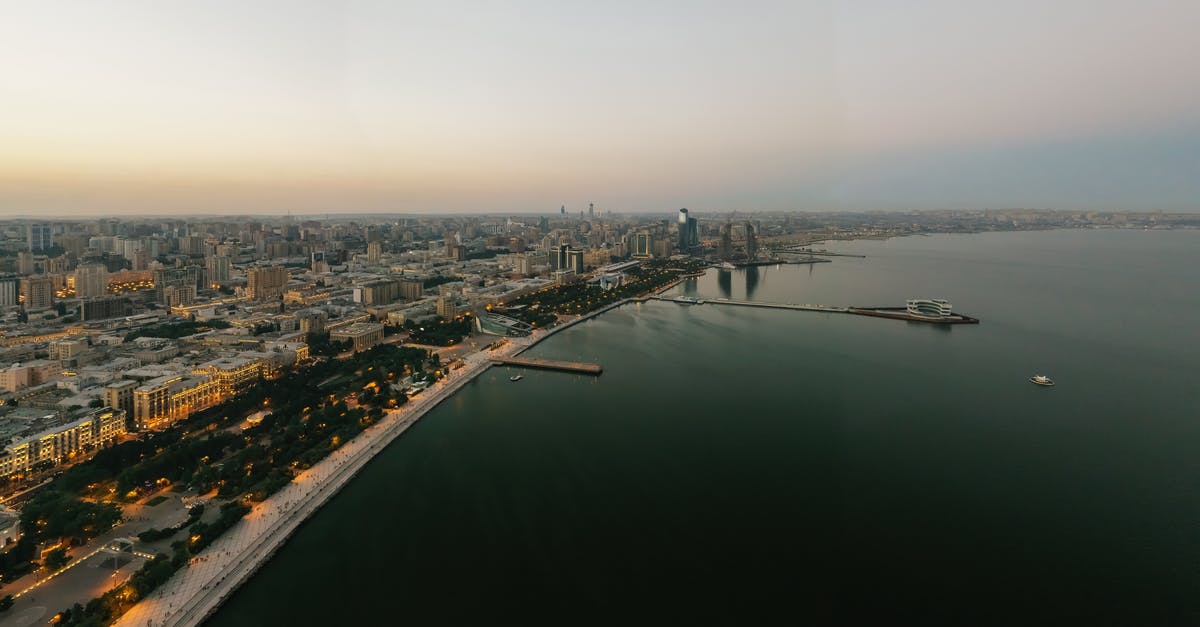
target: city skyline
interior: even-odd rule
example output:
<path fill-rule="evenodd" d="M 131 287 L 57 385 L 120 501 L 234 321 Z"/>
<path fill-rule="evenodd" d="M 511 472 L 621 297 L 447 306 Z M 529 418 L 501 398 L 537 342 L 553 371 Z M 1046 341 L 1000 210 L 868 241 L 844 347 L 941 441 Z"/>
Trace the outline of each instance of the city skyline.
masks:
<path fill-rule="evenodd" d="M 368 213 L 541 213 L 594 200 L 607 212 L 650 213 L 687 207 L 696 212 L 1049 208 L 1067 210 L 1200 211 L 1200 87 L 1192 32 L 1200 6 L 1181 2 L 1085 2 L 984 4 L 929 1 L 905 4 L 763 3 L 751 9 L 708 3 L 621 4 L 583 7 L 531 2 L 514 6 L 280 3 L 179 5 L 56 3 L 18 6 L 0 28 L 15 61 L 6 74 L 0 146 L 0 213 L 6 216 L 249 215 Z"/>

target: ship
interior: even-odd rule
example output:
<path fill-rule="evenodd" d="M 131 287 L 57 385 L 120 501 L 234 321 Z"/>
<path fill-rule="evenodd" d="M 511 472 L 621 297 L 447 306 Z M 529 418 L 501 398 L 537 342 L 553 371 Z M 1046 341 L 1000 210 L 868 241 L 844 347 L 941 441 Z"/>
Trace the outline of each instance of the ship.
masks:
<path fill-rule="evenodd" d="M 1054 381 L 1047 376 L 1043 375 L 1035 375 L 1029 378 L 1029 381 L 1037 385 L 1042 386 L 1047 386 L 1047 387 L 1055 385 Z"/>

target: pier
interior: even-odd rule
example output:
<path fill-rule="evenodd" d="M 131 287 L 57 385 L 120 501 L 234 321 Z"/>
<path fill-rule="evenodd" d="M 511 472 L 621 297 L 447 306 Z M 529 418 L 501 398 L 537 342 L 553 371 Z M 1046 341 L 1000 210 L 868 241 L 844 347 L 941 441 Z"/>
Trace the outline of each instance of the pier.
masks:
<path fill-rule="evenodd" d="M 858 315 L 905 320 L 915 322 L 944 325 L 951 324 L 978 324 L 980 319 L 957 313 L 942 317 L 921 316 L 908 313 L 905 307 L 846 307 L 818 304 L 797 304 L 739 300 L 732 300 L 724 298 L 714 299 L 703 299 L 686 296 L 670 296 L 654 295 L 650 299 L 686 305 L 699 305 L 710 304 L 787 310 L 853 314 Z"/>
<path fill-rule="evenodd" d="M 491 358 L 492 364 L 507 365 L 587 374 L 596 375 L 603 373 L 601 364 L 560 361 L 537 358 L 515 357 Z"/>
<path fill-rule="evenodd" d="M 815 304 L 802 304 L 776 303 L 760 301 L 733 300 L 727 299 L 699 299 L 684 297 L 652 296 L 653 299 L 668 302 L 674 302 L 687 305 L 712 304 L 776 309 L 780 309 L 834 313 L 849 313 L 849 308 L 829 305 Z"/>

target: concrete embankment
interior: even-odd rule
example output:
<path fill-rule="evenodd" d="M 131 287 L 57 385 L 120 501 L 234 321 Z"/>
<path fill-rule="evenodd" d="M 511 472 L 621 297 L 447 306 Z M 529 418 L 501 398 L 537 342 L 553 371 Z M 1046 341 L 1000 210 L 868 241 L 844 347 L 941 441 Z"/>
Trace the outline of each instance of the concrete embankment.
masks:
<path fill-rule="evenodd" d="M 383 421 L 356 437 L 270 498 L 254 507 L 253 511 L 198 556 L 191 565 L 178 572 L 165 584 L 126 613 L 116 624 L 125 627 L 152 625 L 158 627 L 199 625 L 275 554 L 299 527 L 361 471 L 374 457 L 428 412 L 493 365 L 492 359 L 514 357 L 562 330 L 626 304 L 645 301 L 647 297 L 622 299 L 596 311 L 527 338 L 510 338 L 509 344 L 493 352 L 482 351 L 467 357 L 468 365 L 453 372 L 435 388 L 428 389 L 400 409 L 389 413 Z"/>
<path fill-rule="evenodd" d="M 435 389 L 427 390 L 403 408 L 388 414 L 384 421 L 367 430 L 267 500 L 257 505 L 247 517 L 200 554 L 196 562 L 178 573 L 157 591 L 135 606 L 117 622 L 123 626 L 197 626 L 269 559 L 301 525 L 351 480 L 371 459 L 424 415 L 489 367 L 491 363 L 485 353 L 477 353 L 470 365 L 457 371 Z"/>

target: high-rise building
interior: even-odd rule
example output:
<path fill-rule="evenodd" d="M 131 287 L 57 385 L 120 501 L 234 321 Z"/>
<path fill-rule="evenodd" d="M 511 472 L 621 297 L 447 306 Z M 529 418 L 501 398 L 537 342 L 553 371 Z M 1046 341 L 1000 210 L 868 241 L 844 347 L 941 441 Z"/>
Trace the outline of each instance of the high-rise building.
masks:
<path fill-rule="evenodd" d="M 48 277 L 27 277 L 22 280 L 22 294 L 24 297 L 24 304 L 27 309 L 44 309 L 52 306 L 54 294 L 53 281 Z"/>
<path fill-rule="evenodd" d="M 252 300 L 266 300 L 281 297 L 285 291 L 289 276 L 286 268 L 282 266 L 257 266 L 246 269 L 247 281 L 246 296 Z"/>
<path fill-rule="evenodd" d="M 81 321 L 90 321 L 129 316 L 133 314 L 133 307 L 128 297 L 113 295 L 84 300 L 80 307 Z"/>
<path fill-rule="evenodd" d="M 102 263 L 91 262 L 82 264 L 75 270 L 75 283 L 76 297 L 84 299 L 101 297 L 107 295 L 108 272 L 106 266 Z"/>
<path fill-rule="evenodd" d="M 20 277 L 12 274 L 7 276 L 0 276 L 0 307 L 9 306 L 13 306 L 19 304 L 20 290 Z"/>
<path fill-rule="evenodd" d="M 131 269 L 134 271 L 144 271 L 148 268 L 149 262 L 149 255 L 145 248 L 139 248 L 135 250 L 134 249 L 131 260 Z"/>
<path fill-rule="evenodd" d="M 227 256 L 210 256 L 205 258 L 206 282 L 208 286 L 218 285 L 229 281 L 231 274 L 231 259 Z"/>
<path fill-rule="evenodd" d="M 193 265 L 181 268 L 166 268 L 155 270 L 152 275 L 155 286 L 155 302 L 165 305 L 172 301 L 172 306 L 194 302 L 200 274 L 199 268 Z"/>
<path fill-rule="evenodd" d="M 654 240 L 652 235 L 647 232 L 634 233 L 631 239 L 630 253 L 632 257 L 639 258 L 648 258 L 653 256 Z"/>
<path fill-rule="evenodd" d="M 17 252 L 17 273 L 25 276 L 33 274 L 35 270 L 34 257 L 32 252 L 25 250 Z"/>
<path fill-rule="evenodd" d="M 718 247 L 718 258 L 724 261 L 729 261 L 732 257 L 732 229 L 730 224 L 726 223 L 720 227 L 720 237 Z"/>
<path fill-rule="evenodd" d="M 367 246 L 367 257 L 368 263 L 375 264 L 380 263 L 382 255 L 382 249 L 380 241 L 370 241 Z"/>
<path fill-rule="evenodd" d="M 685 208 L 681 208 L 678 213 L 678 246 L 681 251 L 686 250 L 689 246 L 688 225 L 689 219 L 688 210 Z"/>
<path fill-rule="evenodd" d="M 754 226 L 749 222 L 745 222 L 746 238 L 746 253 L 749 260 L 753 261 L 757 259 L 758 249 Z"/>
<path fill-rule="evenodd" d="M 53 238 L 50 224 L 30 224 L 28 227 L 28 250 L 32 252 L 45 252 L 53 246 Z"/>

